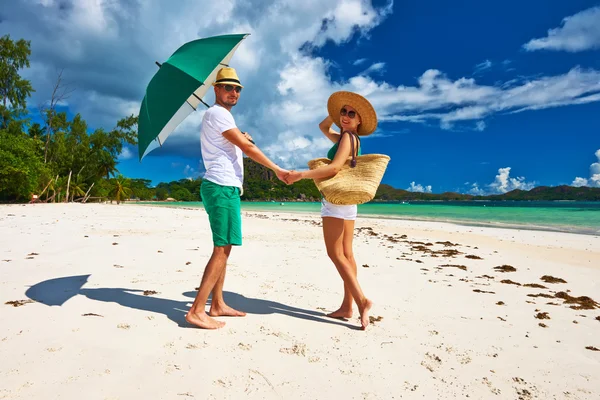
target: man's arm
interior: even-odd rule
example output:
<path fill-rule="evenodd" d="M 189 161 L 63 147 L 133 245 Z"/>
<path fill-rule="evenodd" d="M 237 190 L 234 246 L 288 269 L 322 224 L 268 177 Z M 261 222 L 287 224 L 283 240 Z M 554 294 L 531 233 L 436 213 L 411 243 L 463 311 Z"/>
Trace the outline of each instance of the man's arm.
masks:
<path fill-rule="evenodd" d="M 239 147 L 243 153 L 253 160 L 275 172 L 277 176 L 280 180 L 284 180 L 284 177 L 287 175 L 288 171 L 281 168 L 269 159 L 256 145 L 249 141 L 243 133 L 237 128 L 232 128 L 222 133 L 225 138 L 233 144 Z"/>

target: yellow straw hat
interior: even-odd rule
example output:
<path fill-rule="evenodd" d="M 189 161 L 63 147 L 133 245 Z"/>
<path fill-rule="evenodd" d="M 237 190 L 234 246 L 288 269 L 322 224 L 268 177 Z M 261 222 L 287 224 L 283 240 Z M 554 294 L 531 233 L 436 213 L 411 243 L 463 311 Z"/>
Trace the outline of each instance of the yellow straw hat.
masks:
<path fill-rule="evenodd" d="M 218 71 L 215 82 L 214 81 L 213 86 L 221 84 L 223 85 L 227 84 L 237 86 L 243 87 L 241 84 L 236 72 L 234 68 L 229 67 L 225 67 Z"/>
<path fill-rule="evenodd" d="M 329 97 L 327 105 L 329 115 L 337 126 L 341 129 L 340 120 L 340 110 L 347 105 L 356 109 L 361 119 L 361 124 L 359 125 L 357 134 L 360 136 L 367 136 L 374 132 L 377 126 L 377 115 L 371 103 L 365 98 L 357 93 L 346 91 L 339 91 L 334 93 Z"/>

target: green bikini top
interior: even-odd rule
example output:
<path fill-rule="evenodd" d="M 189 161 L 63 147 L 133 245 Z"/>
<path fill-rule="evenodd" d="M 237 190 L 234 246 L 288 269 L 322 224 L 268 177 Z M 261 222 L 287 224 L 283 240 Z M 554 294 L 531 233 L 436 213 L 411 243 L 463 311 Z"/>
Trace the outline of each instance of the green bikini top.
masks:
<path fill-rule="evenodd" d="M 345 133 L 351 134 L 352 133 L 348 131 L 344 131 L 340 136 L 340 138 L 338 142 L 334 144 L 328 152 L 326 157 L 332 161 L 336 154 L 339 147 L 339 144 L 342 138 Z M 354 134 L 355 136 L 358 140 L 358 149 L 357 156 L 361 156 L 361 150 L 360 139 L 358 135 Z"/>

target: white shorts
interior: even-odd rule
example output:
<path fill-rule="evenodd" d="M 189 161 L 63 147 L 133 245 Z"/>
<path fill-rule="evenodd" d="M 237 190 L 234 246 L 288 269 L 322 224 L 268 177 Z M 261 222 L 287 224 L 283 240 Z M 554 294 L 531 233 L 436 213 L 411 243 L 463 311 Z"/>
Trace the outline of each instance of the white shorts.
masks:
<path fill-rule="evenodd" d="M 346 220 L 356 220 L 357 214 L 357 205 L 339 205 L 333 204 L 322 198 L 321 207 L 321 217 L 331 217 Z"/>

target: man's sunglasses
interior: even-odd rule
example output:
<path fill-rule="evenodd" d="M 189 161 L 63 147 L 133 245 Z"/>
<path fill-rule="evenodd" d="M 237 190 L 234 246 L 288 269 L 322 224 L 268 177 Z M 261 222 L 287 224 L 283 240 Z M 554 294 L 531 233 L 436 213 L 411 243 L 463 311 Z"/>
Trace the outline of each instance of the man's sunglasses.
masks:
<path fill-rule="evenodd" d="M 340 115 L 343 116 L 347 116 L 351 119 L 354 119 L 356 115 L 356 112 L 354 111 L 349 111 L 345 108 L 342 108 L 340 111 Z"/>
<path fill-rule="evenodd" d="M 242 87 L 238 86 L 230 85 L 219 85 L 224 88 L 226 92 L 230 92 L 233 90 L 237 91 L 236 92 L 236 93 L 240 93 L 242 91 Z"/>

